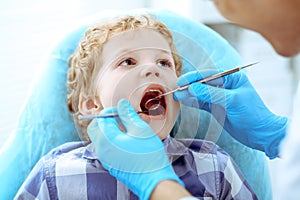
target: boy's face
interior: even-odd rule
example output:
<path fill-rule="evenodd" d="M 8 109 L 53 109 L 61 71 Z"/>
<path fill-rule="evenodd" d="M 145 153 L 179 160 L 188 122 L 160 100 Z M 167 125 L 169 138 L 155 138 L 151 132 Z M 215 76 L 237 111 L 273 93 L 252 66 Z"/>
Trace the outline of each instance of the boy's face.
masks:
<path fill-rule="evenodd" d="M 118 34 L 107 41 L 104 45 L 100 63 L 101 69 L 97 78 L 97 93 L 103 108 L 116 106 L 119 100 L 123 98 L 128 99 L 133 107 L 137 111 L 146 111 L 150 107 L 150 114 L 139 114 L 140 117 L 149 124 L 155 133 L 162 139 L 166 138 L 170 132 L 177 118 L 180 108 L 179 103 L 173 99 L 173 95 L 168 95 L 156 101 L 152 102 L 155 105 L 149 104 L 145 105 L 148 100 L 160 94 L 168 91 L 177 88 L 176 82 L 177 78 L 173 59 L 170 48 L 164 37 L 154 30 L 148 29 L 139 29 L 141 30 L 128 31 Z"/>

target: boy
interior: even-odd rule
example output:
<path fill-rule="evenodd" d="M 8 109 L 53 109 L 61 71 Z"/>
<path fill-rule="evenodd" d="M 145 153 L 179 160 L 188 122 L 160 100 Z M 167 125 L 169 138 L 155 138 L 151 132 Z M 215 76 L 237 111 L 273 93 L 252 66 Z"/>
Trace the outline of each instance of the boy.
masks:
<path fill-rule="evenodd" d="M 89 135 L 98 134 L 97 121 L 78 121 L 79 116 L 96 115 L 104 109 L 108 112 L 115 112 L 114 107 L 124 99 L 128 99 L 132 107 L 148 125 L 139 124 L 139 127 L 144 127 L 143 131 L 136 131 L 134 137 L 142 137 L 153 131 L 162 140 L 169 157 L 168 164 L 172 163 L 172 167 L 167 170 L 174 170 L 177 175 L 169 178 L 184 185 L 193 196 L 200 198 L 227 199 L 258 199 L 250 187 L 228 155 L 214 144 L 210 142 L 199 140 L 176 140 L 168 137 L 176 121 L 180 108 L 179 104 L 170 94 L 154 101 L 149 101 L 157 96 L 177 87 L 176 81 L 181 71 L 181 61 L 178 55 L 170 32 L 165 25 L 150 16 L 126 16 L 106 21 L 89 28 L 69 61 L 68 82 L 69 89 L 68 100 L 69 109 L 74 115 L 75 123 L 80 127 L 80 131 L 87 142 L 67 143 L 53 150 L 39 161 L 16 195 L 15 199 L 139 199 L 138 197 L 107 172 L 107 163 L 101 163 L 96 155 L 104 149 L 115 148 L 112 144 L 107 143 L 105 147 L 90 142 Z M 123 119 L 111 118 L 111 122 L 116 122 L 122 131 L 126 132 L 128 128 Z M 143 195 L 137 193 L 142 200 L 150 198 L 150 192 Z M 129 170 L 132 166 L 124 161 L 124 171 Z M 113 130 L 107 130 L 109 136 L 114 136 Z M 122 160 L 122 154 L 131 152 L 121 152 L 117 156 Z M 162 161 L 154 156 L 153 163 Z"/>

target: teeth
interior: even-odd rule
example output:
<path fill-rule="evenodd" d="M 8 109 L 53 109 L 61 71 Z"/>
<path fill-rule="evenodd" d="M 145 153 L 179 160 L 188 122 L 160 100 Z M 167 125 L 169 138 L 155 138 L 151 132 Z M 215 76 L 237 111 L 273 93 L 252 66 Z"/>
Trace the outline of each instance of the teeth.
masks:
<path fill-rule="evenodd" d="M 152 89 L 147 92 L 159 92 L 157 93 L 162 94 L 162 91 L 153 89 Z"/>

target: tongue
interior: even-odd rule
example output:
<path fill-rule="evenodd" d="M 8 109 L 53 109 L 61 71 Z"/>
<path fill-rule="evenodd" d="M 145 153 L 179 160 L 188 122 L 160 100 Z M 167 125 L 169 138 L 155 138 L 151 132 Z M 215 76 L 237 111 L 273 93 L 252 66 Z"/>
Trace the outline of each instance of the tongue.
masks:
<path fill-rule="evenodd" d="M 160 115 L 164 115 L 165 111 L 165 108 L 159 104 L 155 104 L 148 109 L 148 114 L 151 115 L 155 116 Z"/>

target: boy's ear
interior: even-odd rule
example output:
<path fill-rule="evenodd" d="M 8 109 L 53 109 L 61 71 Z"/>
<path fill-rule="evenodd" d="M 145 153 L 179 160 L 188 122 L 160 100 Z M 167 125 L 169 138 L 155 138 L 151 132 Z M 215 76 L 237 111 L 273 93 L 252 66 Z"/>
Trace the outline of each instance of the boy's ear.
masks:
<path fill-rule="evenodd" d="M 102 109 L 103 109 L 101 104 L 98 98 L 94 98 L 94 99 L 87 98 L 83 96 L 81 96 L 79 102 L 79 112 L 83 115 L 91 115 L 99 113 Z"/>

